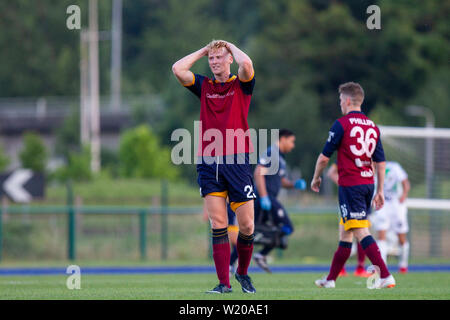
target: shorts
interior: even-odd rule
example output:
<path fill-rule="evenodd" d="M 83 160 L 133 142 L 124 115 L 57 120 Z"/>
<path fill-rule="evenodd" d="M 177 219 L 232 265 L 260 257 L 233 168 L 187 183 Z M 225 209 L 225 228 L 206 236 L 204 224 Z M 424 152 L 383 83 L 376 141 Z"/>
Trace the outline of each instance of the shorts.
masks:
<path fill-rule="evenodd" d="M 370 220 L 372 222 L 373 226 L 376 231 L 386 231 L 392 229 L 395 233 L 399 234 L 403 234 L 409 231 L 407 215 L 407 208 L 405 203 L 400 203 L 397 198 L 389 201 L 386 201 L 384 205 L 380 210 L 376 211 L 371 215 Z"/>
<path fill-rule="evenodd" d="M 255 201 L 255 222 L 262 223 L 262 224 L 266 223 L 269 218 L 266 213 L 270 214 L 272 221 L 275 226 L 280 227 L 285 234 L 291 234 L 294 230 L 293 225 L 287 213 L 287 212 L 283 206 L 276 198 L 269 196 L 271 203 L 271 210 L 268 212 L 261 209 L 259 201 Z"/>
<path fill-rule="evenodd" d="M 213 163 L 208 163 L 204 162 L 197 165 L 198 180 L 201 196 L 211 195 L 229 198 L 230 206 L 234 212 L 240 205 L 256 198 L 254 191 L 254 187 L 251 167 L 248 154 L 242 155 L 234 155 L 234 163 L 225 163 L 225 157 L 218 157 L 213 159 Z M 238 162 L 238 158 L 243 159 L 243 163 Z"/>
<path fill-rule="evenodd" d="M 347 231 L 353 228 L 366 228 L 370 227 L 370 223 L 367 218 L 371 211 L 371 204 L 374 191 L 374 184 L 368 184 L 366 185 L 360 185 L 345 187 L 340 185 L 338 189 L 339 199 L 339 204 L 341 216 L 340 224 L 344 225 L 345 231 Z"/>

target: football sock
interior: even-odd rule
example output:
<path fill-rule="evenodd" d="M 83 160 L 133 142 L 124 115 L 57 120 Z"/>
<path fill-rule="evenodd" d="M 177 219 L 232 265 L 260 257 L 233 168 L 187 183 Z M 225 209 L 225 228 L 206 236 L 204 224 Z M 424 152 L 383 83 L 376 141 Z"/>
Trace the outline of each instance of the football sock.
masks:
<path fill-rule="evenodd" d="M 220 283 L 230 287 L 229 275 L 230 253 L 230 247 L 227 228 L 220 229 L 212 229 L 212 240 L 213 258 L 215 265 L 217 276 Z"/>
<path fill-rule="evenodd" d="M 400 268 L 407 268 L 408 266 L 409 248 L 410 247 L 409 242 L 406 242 L 402 245 L 400 245 L 399 265 Z"/>
<path fill-rule="evenodd" d="M 233 266 L 236 261 L 238 258 L 238 254 L 236 244 L 235 246 L 234 244 L 233 249 L 231 253 L 230 260 L 230 266 Z"/>
<path fill-rule="evenodd" d="M 380 252 L 381 255 L 386 265 L 387 265 L 388 246 L 388 244 L 386 240 L 378 240 L 377 242 Z"/>
<path fill-rule="evenodd" d="M 357 243 L 357 268 L 360 269 L 364 269 L 365 254 L 363 249 L 360 243 L 358 241 Z"/>
<path fill-rule="evenodd" d="M 253 250 L 253 246 L 254 234 L 249 235 L 245 235 L 239 232 L 237 242 L 238 260 L 238 264 L 237 273 L 240 275 L 247 275 L 248 268 L 250 264 Z"/>
<path fill-rule="evenodd" d="M 345 263 L 349 257 L 351 253 L 352 242 L 348 242 L 340 241 L 337 249 L 334 255 L 327 280 L 336 280 Z"/>
<path fill-rule="evenodd" d="M 380 253 L 380 250 L 374 238 L 370 235 L 361 240 L 361 245 L 370 261 L 371 261 L 373 265 L 378 266 L 380 270 L 380 276 L 381 278 L 385 278 L 389 276 L 390 274 L 382 257 Z"/>

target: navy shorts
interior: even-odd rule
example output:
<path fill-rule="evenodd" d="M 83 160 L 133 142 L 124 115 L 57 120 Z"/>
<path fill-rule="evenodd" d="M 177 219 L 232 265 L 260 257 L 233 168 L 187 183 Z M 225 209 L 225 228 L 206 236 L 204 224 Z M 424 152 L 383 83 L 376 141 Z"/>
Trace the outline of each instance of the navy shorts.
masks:
<path fill-rule="evenodd" d="M 345 187 L 339 186 L 338 190 L 340 211 L 341 215 L 341 224 L 345 226 L 345 230 L 349 230 L 353 228 L 365 228 L 371 226 L 367 218 L 371 211 L 371 206 L 374 190 L 374 184 L 368 184 L 366 185 L 360 185 Z"/>
<path fill-rule="evenodd" d="M 249 162 L 248 154 L 244 155 L 239 155 L 241 157 L 246 157 L 240 159 L 243 163 L 238 162 L 238 155 L 235 155 L 233 165 L 225 161 L 224 157 L 218 157 L 211 163 L 204 162 L 197 165 L 198 181 L 200 188 L 200 192 L 202 197 L 215 192 L 215 195 L 228 196 L 230 204 L 234 203 L 246 202 L 256 198 L 253 181 L 251 164 Z"/>

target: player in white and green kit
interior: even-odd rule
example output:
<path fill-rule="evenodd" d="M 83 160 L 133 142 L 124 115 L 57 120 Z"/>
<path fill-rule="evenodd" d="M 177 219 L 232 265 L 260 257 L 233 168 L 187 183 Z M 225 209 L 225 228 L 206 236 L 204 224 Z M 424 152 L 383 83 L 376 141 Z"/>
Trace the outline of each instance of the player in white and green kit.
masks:
<path fill-rule="evenodd" d="M 407 239 L 408 226 L 406 200 L 410 188 L 410 184 L 408 179 L 408 175 L 398 162 L 386 161 L 386 171 L 384 185 L 385 204 L 383 208 L 375 212 L 371 216 L 371 221 L 378 234 L 377 242 L 383 259 L 387 264 L 388 245 L 386 238 L 386 234 L 390 229 L 397 234 L 400 248 L 399 257 L 399 272 L 406 273 L 408 269 L 409 243 Z"/>

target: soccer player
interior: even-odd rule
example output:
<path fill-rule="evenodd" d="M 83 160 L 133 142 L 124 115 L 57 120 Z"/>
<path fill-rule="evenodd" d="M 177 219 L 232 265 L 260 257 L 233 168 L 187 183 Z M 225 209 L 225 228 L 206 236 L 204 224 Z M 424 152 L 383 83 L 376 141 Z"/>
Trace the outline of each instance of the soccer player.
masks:
<path fill-rule="evenodd" d="M 391 229 L 397 234 L 400 246 L 399 265 L 399 269 L 400 273 L 407 273 L 408 267 L 409 245 L 407 238 L 408 227 L 407 214 L 407 208 L 405 202 L 410 189 L 410 183 L 407 174 L 398 162 L 386 161 L 386 167 L 384 185 L 384 191 L 385 203 L 384 207 L 379 210 L 374 212 L 371 216 L 371 221 L 377 233 L 377 242 L 379 246 L 381 254 L 387 265 L 388 245 L 386 238 L 386 232 Z"/>
<path fill-rule="evenodd" d="M 229 278 L 230 247 L 227 230 L 228 225 L 226 200 L 228 196 L 231 207 L 236 214 L 239 230 L 237 242 L 238 264 L 235 276 L 245 293 L 255 293 L 256 291 L 247 273 L 253 250 L 254 228 L 254 210 L 253 199 L 255 198 L 249 154 L 252 150 L 251 140 L 237 136 L 238 143 L 234 146 L 235 136 L 229 141 L 230 132 L 248 132 L 247 117 L 255 81 L 252 60 L 232 43 L 220 40 L 214 40 L 206 46 L 186 56 L 174 63 L 172 70 L 178 81 L 200 99 L 200 134 L 199 163 L 197 164 L 198 180 L 201 194 L 205 199 L 212 230 L 213 257 L 219 284 L 208 293 L 227 293 L 232 291 Z M 213 74 L 212 78 L 193 73 L 190 68 L 203 57 L 207 57 L 210 69 Z M 231 74 L 230 67 L 234 60 L 238 63 L 238 76 Z M 208 139 L 215 140 L 206 144 Z M 215 134 L 212 138 L 209 134 Z"/>
<path fill-rule="evenodd" d="M 365 255 L 364 251 L 361 245 L 358 241 L 357 243 L 357 266 L 355 270 L 354 275 L 358 277 L 368 277 L 371 275 L 367 272 L 366 272 L 364 267 Z M 327 177 L 331 179 L 337 186 L 338 184 L 338 168 L 336 163 L 333 163 L 330 167 L 327 172 Z M 347 276 L 347 273 L 344 265 L 341 271 L 340 270 L 339 276 Z"/>
<path fill-rule="evenodd" d="M 274 225 L 280 228 L 282 233 L 282 241 L 284 244 L 283 249 L 287 248 L 287 237 L 294 232 L 294 228 L 286 210 L 277 199 L 281 187 L 288 188 L 294 188 L 302 190 L 306 189 L 306 183 L 304 179 L 299 179 L 294 182 L 290 181 L 286 176 L 286 167 L 285 154 L 291 152 L 295 146 L 295 136 L 293 132 L 287 129 L 281 129 L 279 132 L 279 138 L 278 142 L 268 148 L 265 153 L 259 160 L 258 164 L 255 169 L 254 176 L 257 196 L 260 201 L 255 203 L 255 220 L 259 219 L 259 215 L 266 213 L 270 214 Z M 265 245 L 260 252 L 254 254 L 253 258 L 257 265 L 267 272 L 271 273 L 266 257 L 275 248 L 271 245 Z M 268 168 L 274 165 L 271 161 L 277 161 L 278 171 L 274 174 L 268 174 Z"/>
<path fill-rule="evenodd" d="M 335 121 L 329 132 L 328 139 L 322 152 L 318 157 L 313 178 L 311 184 L 311 188 L 314 192 L 318 192 L 321 184 L 321 176 L 328 163 L 331 156 L 337 149 L 337 162 L 339 177 L 338 184 L 341 219 L 339 227 L 340 237 L 338 248 L 334 255 L 328 276 L 314 282 L 317 286 L 327 288 L 334 288 L 337 277 L 345 263 L 350 256 L 353 236 L 357 238 L 372 264 L 378 267 L 380 272 L 380 282 L 376 285 L 380 288 L 389 288 L 395 286 L 395 280 L 388 270 L 382 257 L 376 242 L 369 232 L 370 223 L 367 219 L 367 214 L 371 211 L 371 201 L 377 210 L 381 209 L 384 203 L 384 190 L 385 158 L 378 127 L 361 110 L 361 106 L 364 99 L 364 90 L 359 84 L 352 82 L 341 84 L 339 88 L 340 105 L 343 116 Z M 374 183 L 372 161 L 374 161 L 377 172 L 378 183 L 376 192 L 374 196 Z"/>

